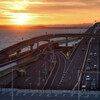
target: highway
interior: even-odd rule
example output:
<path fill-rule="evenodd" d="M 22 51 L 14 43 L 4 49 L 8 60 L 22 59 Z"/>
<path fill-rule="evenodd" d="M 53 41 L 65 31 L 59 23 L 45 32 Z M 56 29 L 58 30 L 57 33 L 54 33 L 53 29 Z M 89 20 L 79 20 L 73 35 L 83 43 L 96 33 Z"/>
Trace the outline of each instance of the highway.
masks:
<path fill-rule="evenodd" d="M 99 58 L 100 52 L 100 45 L 99 47 L 100 39 L 98 38 L 93 38 L 92 41 L 88 54 L 88 55 L 84 69 L 84 71 L 89 71 L 87 74 L 84 74 L 83 72 L 81 79 L 81 84 L 80 89 L 82 90 L 86 90 L 84 91 L 89 90 L 96 91 L 100 90 L 100 85 L 99 87 L 100 81 L 100 74 L 97 73 L 100 71 L 100 66 L 99 68 L 100 64 L 100 61 L 99 63 L 100 57 Z M 92 71 L 96 73 L 89 73 L 89 72 L 93 72 Z M 98 34 L 98 31 L 95 33 Z"/>
<path fill-rule="evenodd" d="M 10 63 L 4 67 L 0 68 L 1 74 L 0 72 L 0 76 L 3 72 L 2 70 L 7 70 L 5 69 L 11 67 L 15 64 L 19 65 L 15 67 L 16 73 L 14 72 L 10 73 L 8 76 L 6 75 L 0 78 L 6 83 L 4 80 L 5 77 L 5 80 L 10 80 L 10 81 L 6 86 L 4 83 L 4 86 L 0 88 L 0 100 L 11 100 L 11 98 L 15 100 L 21 100 L 23 99 L 28 100 L 26 99 L 33 100 L 59 100 L 57 99 L 66 100 L 100 100 L 100 72 L 100 23 L 95 23 L 94 25 L 87 30 L 84 34 L 84 35 L 88 34 L 87 36 L 83 36 L 80 42 L 75 46 L 74 50 L 71 55 L 72 56 L 67 57 L 66 54 L 64 54 L 63 50 L 68 50 L 68 48 L 67 47 L 61 48 L 58 50 L 54 49 L 54 45 L 50 45 L 48 44 L 41 46 L 34 51 L 27 55 L 23 57 L 16 60 L 16 63 L 12 63 L 12 65 Z M 68 36 L 64 34 L 56 35 L 58 34 L 51 36 L 45 36 L 49 38 L 46 39 L 53 37 Z M 14 51 L 20 48 L 16 47 L 15 50 L 12 50 L 10 53 Z M 31 63 L 27 64 L 23 64 L 29 61 Z M 38 36 L 39 42 L 41 39 L 41 35 L 39 38 Z M 15 79 L 14 77 L 15 73 L 17 76 Z M 35 38 L 33 42 L 38 40 L 36 40 L 37 38 Z M 29 45 L 27 42 L 25 45 Z M 21 44 L 25 44 L 23 43 L 18 43 Z M 79 37 L 81 36 L 80 34 Z"/>
<path fill-rule="evenodd" d="M 16 60 L 16 64 L 22 64 L 17 70 L 16 68 L 16 72 L 19 73 L 18 71 L 18 70 L 22 71 L 23 70 L 26 72 L 23 74 L 20 73 L 17 77 L 13 79 L 13 87 L 16 88 L 22 89 L 26 89 L 53 90 L 74 90 L 91 91 L 89 90 L 95 91 L 93 90 L 98 91 L 100 90 L 100 85 L 99 87 L 100 81 L 100 74 L 97 74 L 100 70 L 99 65 L 100 67 L 100 61 L 99 63 L 100 56 L 99 58 L 100 52 L 100 48 L 99 43 L 100 45 L 100 39 L 95 37 L 96 38 L 90 37 L 83 37 L 79 44 L 78 43 L 73 53 L 69 59 L 68 60 L 66 56 L 60 49 L 60 51 L 53 48 L 53 45 L 45 44 L 47 45 L 41 46 L 38 48 L 33 52 L 20 59 L 18 59 Z M 100 31 L 97 26 L 100 24 L 95 24 L 86 32 L 84 34 L 88 33 L 88 35 L 95 34 L 99 35 L 100 33 Z M 84 70 L 84 72 L 87 71 L 91 72 L 94 71 L 95 73 L 95 74 L 90 74 L 82 73 Z M 12 81 L 10 81 L 10 83 L 5 86 L 7 87 L 12 87 Z M 23 64 L 31 60 L 33 61 L 28 65 Z M 34 57 L 34 61 L 33 59 Z"/>

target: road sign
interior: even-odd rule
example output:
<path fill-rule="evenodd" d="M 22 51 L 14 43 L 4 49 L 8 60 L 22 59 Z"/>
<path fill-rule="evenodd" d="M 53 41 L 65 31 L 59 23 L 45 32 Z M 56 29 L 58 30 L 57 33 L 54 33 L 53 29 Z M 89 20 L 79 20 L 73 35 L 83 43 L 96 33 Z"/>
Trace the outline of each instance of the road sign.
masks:
<path fill-rule="evenodd" d="M 69 56 L 69 52 L 68 50 L 66 55 Z"/>

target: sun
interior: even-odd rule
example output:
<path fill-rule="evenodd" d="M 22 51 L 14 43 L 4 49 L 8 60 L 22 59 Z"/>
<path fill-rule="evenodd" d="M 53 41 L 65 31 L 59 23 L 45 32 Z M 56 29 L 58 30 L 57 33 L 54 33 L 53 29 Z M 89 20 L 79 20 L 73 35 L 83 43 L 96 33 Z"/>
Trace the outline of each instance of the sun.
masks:
<path fill-rule="evenodd" d="M 15 21 L 16 23 L 17 24 L 21 24 L 19 25 L 27 24 L 25 23 L 29 20 L 29 16 L 27 14 L 21 13 L 13 13 L 12 15 L 14 23 Z"/>

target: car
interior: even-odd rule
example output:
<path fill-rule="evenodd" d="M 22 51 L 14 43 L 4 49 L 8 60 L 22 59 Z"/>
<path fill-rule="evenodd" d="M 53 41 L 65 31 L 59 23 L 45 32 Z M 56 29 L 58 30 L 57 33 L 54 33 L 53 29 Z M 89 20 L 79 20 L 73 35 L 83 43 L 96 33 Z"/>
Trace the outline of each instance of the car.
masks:
<path fill-rule="evenodd" d="M 86 85 L 82 85 L 81 89 L 82 91 L 86 91 Z"/>
<path fill-rule="evenodd" d="M 93 68 L 95 70 L 97 70 L 97 65 L 94 65 Z"/>
<path fill-rule="evenodd" d="M 94 55 L 95 56 L 98 54 L 95 52 Z"/>
<path fill-rule="evenodd" d="M 89 65 L 88 67 L 87 65 L 86 70 L 86 71 L 90 71 L 91 70 Z"/>
<path fill-rule="evenodd" d="M 89 64 L 90 62 L 91 64 L 91 60 L 90 59 L 87 60 Z"/>
<path fill-rule="evenodd" d="M 90 81 L 90 75 L 86 75 L 86 81 Z"/>
<path fill-rule="evenodd" d="M 90 52 L 90 56 L 92 56 L 92 54 L 94 53 Z"/>
<path fill-rule="evenodd" d="M 85 51 L 84 47 L 83 49 L 82 47 L 82 51 Z"/>

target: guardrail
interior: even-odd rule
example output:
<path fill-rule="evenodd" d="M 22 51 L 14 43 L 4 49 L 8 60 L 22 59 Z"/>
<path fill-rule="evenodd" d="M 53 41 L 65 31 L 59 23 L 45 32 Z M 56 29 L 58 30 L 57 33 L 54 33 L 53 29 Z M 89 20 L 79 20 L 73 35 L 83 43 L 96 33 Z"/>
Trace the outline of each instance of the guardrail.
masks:
<path fill-rule="evenodd" d="M 79 91 L 74 90 L 76 91 L 68 90 L 39 90 L 35 89 L 37 90 L 31 89 L 21 89 L 13 88 L 13 91 L 20 94 L 21 93 L 27 93 L 25 94 L 29 93 L 36 94 L 36 93 L 41 94 L 45 94 L 43 93 L 50 94 L 77 94 L 77 96 Z M 96 91 L 80 91 L 80 95 L 100 95 L 100 92 Z M 1 87 L 0 92 L 4 93 L 2 92 L 12 92 L 12 88 L 2 88 Z"/>

